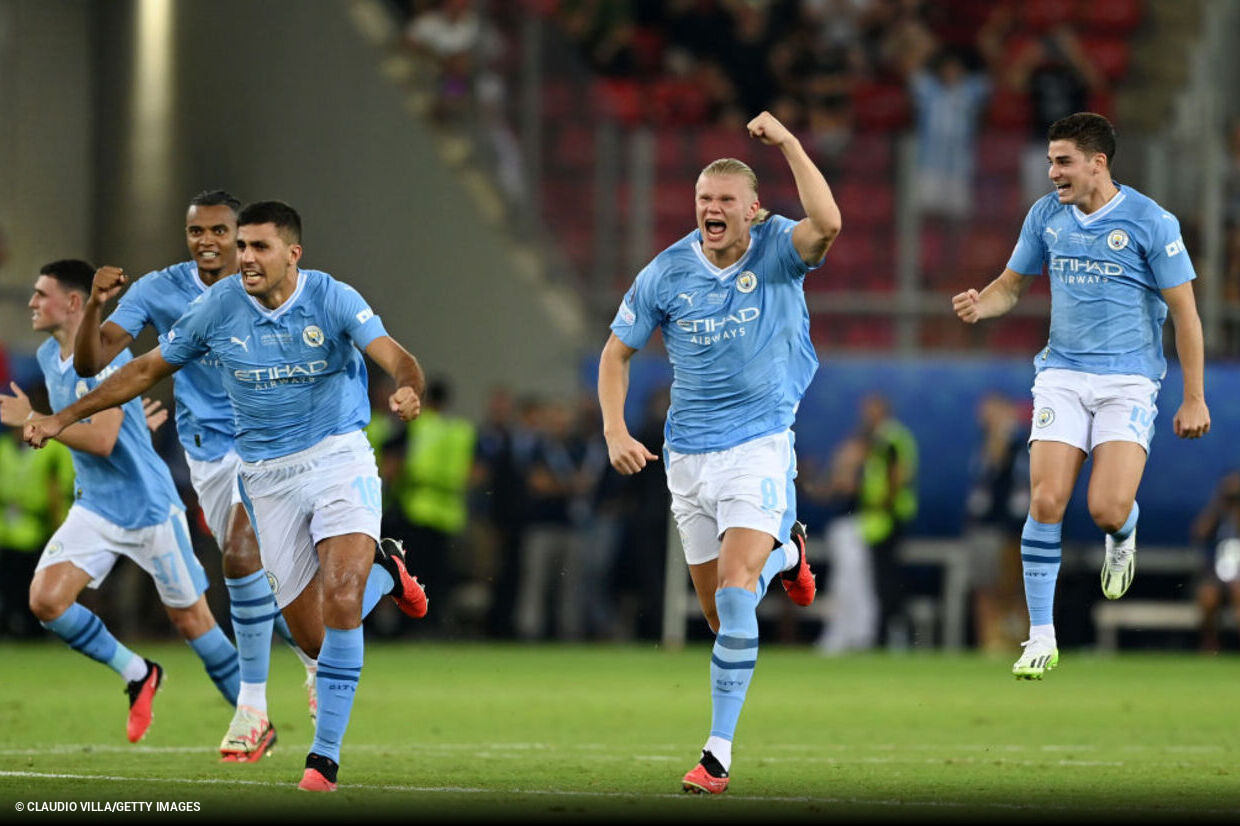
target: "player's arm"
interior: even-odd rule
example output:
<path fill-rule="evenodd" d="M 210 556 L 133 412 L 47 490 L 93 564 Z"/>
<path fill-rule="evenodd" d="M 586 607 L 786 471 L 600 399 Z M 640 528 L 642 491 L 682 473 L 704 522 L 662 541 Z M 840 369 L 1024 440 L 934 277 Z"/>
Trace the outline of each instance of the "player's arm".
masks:
<path fill-rule="evenodd" d="M 1183 401 L 1174 418 L 1173 427 L 1175 434 L 1183 438 L 1199 438 L 1210 431 L 1210 416 L 1204 393 L 1204 345 L 1202 328 L 1190 280 L 1175 286 L 1161 291 L 1174 325 L 1177 355 L 1181 366 L 1183 378 Z"/>
<path fill-rule="evenodd" d="M 607 445 L 611 464 L 620 474 L 631 475 L 643 469 L 649 461 L 654 461 L 659 458 L 629 434 L 624 418 L 624 407 L 628 392 L 630 363 L 637 350 L 625 344 L 615 334 L 611 333 L 600 358 L 598 382 L 598 395 L 602 414 L 604 435 Z"/>
<path fill-rule="evenodd" d="M 169 363 L 163 358 L 159 348 L 155 348 L 142 356 L 127 363 L 89 392 L 71 405 L 48 417 L 31 419 L 24 426 L 23 439 L 36 448 L 43 446 L 49 438 L 57 437 L 71 425 L 108 408 L 117 407 L 144 392 L 160 380 L 171 375 L 182 365 Z"/>
<path fill-rule="evenodd" d="M 983 319 L 996 317 L 1007 313 L 1030 287 L 1034 277 L 1020 274 L 1006 267 L 1002 274 L 980 291 L 970 289 L 954 296 L 952 302 L 954 311 L 962 321 L 972 324 Z"/>
<path fill-rule="evenodd" d="M 783 154 L 792 172 L 806 217 L 797 224 L 792 233 L 792 243 L 803 261 L 811 265 L 819 264 L 842 228 L 842 218 L 839 208 L 823 175 L 807 154 L 800 142 L 790 131 L 768 112 L 763 112 L 748 123 L 748 134 L 761 140 L 764 144 L 777 146 Z"/>
<path fill-rule="evenodd" d="M 410 421 L 420 414 L 420 399 L 425 391 L 425 376 L 416 358 L 391 337 L 384 335 L 376 338 L 366 346 L 365 353 L 393 378 L 397 389 L 389 398 L 390 409 L 404 421 Z"/>
<path fill-rule="evenodd" d="M 74 369 L 81 376 L 94 376 L 110 364 L 120 352 L 132 342 L 132 336 L 118 325 L 112 322 L 102 322 L 103 306 L 120 292 L 127 280 L 122 269 L 104 265 L 95 272 L 90 295 L 84 306 L 84 315 L 76 336 L 74 347 Z"/>
<path fill-rule="evenodd" d="M 102 412 L 87 422 L 80 422 L 64 429 L 56 439 L 71 449 L 105 457 L 110 455 L 118 437 L 124 414 L 121 409 L 111 409 Z M 20 427 L 37 416 L 30 400 L 17 384 L 11 382 L 12 396 L 0 394 L 0 423 L 12 427 Z"/>

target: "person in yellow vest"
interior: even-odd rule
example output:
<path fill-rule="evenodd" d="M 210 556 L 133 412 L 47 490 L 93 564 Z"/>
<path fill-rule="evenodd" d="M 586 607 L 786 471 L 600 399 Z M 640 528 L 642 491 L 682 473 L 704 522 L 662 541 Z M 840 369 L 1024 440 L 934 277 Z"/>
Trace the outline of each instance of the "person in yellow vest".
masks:
<path fill-rule="evenodd" d="M 861 434 L 867 446 L 858 493 L 859 526 L 862 538 L 871 551 L 880 611 L 879 642 L 899 646 L 902 635 L 907 635 L 907 622 L 903 610 L 905 586 L 903 571 L 898 558 L 899 545 L 907 528 L 917 514 L 916 478 L 918 461 L 916 441 L 910 431 L 892 416 L 888 399 L 878 394 L 870 394 L 861 403 Z"/>
<path fill-rule="evenodd" d="M 429 381 L 420 416 L 409 424 L 396 444 L 403 453 L 404 459 L 393 492 L 395 506 L 386 511 L 384 531 L 389 535 L 407 537 L 407 544 L 419 562 L 419 577 L 429 594 L 439 594 L 439 608 L 431 622 L 440 629 L 451 619 L 451 595 L 458 577 L 455 567 L 455 542 L 464 529 L 468 518 L 467 496 L 474 455 L 476 428 L 469 420 L 446 413 L 451 393 L 449 382 L 441 378 Z"/>
<path fill-rule="evenodd" d="M 74 471 L 70 451 L 59 442 L 52 442 L 47 450 L 37 451 L 22 443 L 20 429 L 0 428 L 0 633 L 20 637 L 41 635 L 43 630 L 27 606 L 27 590 L 43 547 L 64 518 L 73 500 Z"/>

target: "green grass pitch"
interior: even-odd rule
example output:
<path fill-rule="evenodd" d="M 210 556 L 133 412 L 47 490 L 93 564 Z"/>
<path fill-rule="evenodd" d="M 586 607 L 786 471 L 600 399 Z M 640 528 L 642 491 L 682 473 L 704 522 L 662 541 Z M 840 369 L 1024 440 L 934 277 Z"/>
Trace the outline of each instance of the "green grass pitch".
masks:
<path fill-rule="evenodd" d="M 134 647 L 168 669 L 151 730 L 140 745 L 126 743 L 124 687 L 112 672 L 57 644 L 0 644 L 0 822 L 17 823 L 50 818 L 83 822 L 105 814 L 18 812 L 18 804 L 182 801 L 196 803 L 200 812 L 176 818 L 359 822 L 397 819 L 410 823 L 453 820 L 575 822 L 585 820 L 733 822 L 974 821 L 1240 822 L 1240 657 L 1182 654 L 1098 655 L 1065 650 L 1059 668 L 1041 682 L 1018 682 L 1009 675 L 1010 659 L 929 653 L 822 658 L 806 648 L 767 645 L 762 651 L 735 745 L 732 786 L 719 798 L 681 794 L 679 778 L 692 766 L 709 727 L 707 646 L 668 651 L 654 646 L 537 646 L 431 643 L 371 643 L 343 751 L 338 793 L 312 796 L 295 789 L 311 735 L 298 661 L 277 644 L 268 698 L 280 738 L 273 756 L 256 765 L 220 764 L 215 753 L 231 714 L 186 645 L 153 642 Z"/>

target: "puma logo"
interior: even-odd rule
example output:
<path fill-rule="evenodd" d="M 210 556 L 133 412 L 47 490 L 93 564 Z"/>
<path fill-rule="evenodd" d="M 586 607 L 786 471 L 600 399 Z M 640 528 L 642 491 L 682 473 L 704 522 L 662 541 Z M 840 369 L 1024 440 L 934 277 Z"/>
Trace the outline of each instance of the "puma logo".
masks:
<path fill-rule="evenodd" d="M 244 351 L 248 353 L 248 341 L 250 337 L 247 335 L 244 340 L 236 337 L 230 337 L 230 341 L 237 344 L 241 346 Z"/>

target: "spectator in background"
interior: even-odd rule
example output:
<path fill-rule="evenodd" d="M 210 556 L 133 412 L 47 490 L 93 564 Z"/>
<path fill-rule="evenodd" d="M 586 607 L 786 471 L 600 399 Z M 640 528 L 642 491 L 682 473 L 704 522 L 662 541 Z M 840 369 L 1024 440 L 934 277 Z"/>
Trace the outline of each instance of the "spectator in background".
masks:
<path fill-rule="evenodd" d="M 669 497 L 665 469 L 662 462 L 650 462 L 642 473 L 627 477 L 622 486 L 623 505 L 622 536 L 615 566 L 615 593 L 619 604 L 621 634 L 631 633 L 641 639 L 661 639 L 663 602 L 666 583 Z M 664 423 L 670 401 L 669 387 L 662 387 L 651 393 L 645 404 L 642 418 L 633 436 L 658 456 L 663 453 Z"/>
<path fill-rule="evenodd" d="M 1020 535 L 1029 506 L 1027 434 L 1024 430 L 1020 407 L 1012 400 L 994 392 L 983 397 L 978 406 L 977 417 L 982 439 L 970 460 L 971 489 L 967 498 L 964 539 L 969 553 L 969 571 L 972 594 L 974 627 L 978 646 L 989 654 L 1008 650 L 1018 642 L 1023 631 L 1023 610 L 1019 561 Z"/>
<path fill-rule="evenodd" d="M 1211 500 L 1195 519 L 1192 530 L 1193 540 L 1202 550 L 1202 563 L 1197 582 L 1196 599 L 1201 612 L 1200 641 L 1203 651 L 1216 652 L 1220 650 L 1219 627 L 1219 612 L 1224 596 L 1228 597 L 1240 628 L 1240 472 L 1231 472 L 1221 480 Z"/>
<path fill-rule="evenodd" d="M 489 71 L 490 64 L 500 53 L 502 41 L 484 17 L 478 13 L 473 0 L 443 0 L 435 5 L 415 15 L 408 23 L 405 34 L 406 43 L 413 52 L 429 59 L 433 73 L 434 101 L 431 114 L 440 122 L 456 122 L 466 115 L 473 104 L 475 79 Z"/>
<path fill-rule="evenodd" d="M 24 444 L 19 429 L 0 427 L 0 524 L 0 634 L 22 638 L 42 635 L 42 629 L 27 605 L 27 588 L 34 575 L 40 552 L 65 517 L 74 497 L 74 473 L 70 450 L 58 441 L 50 442 L 46 449 L 37 451 Z M 41 410 L 50 407 L 41 384 L 32 389 L 32 408 Z"/>
<path fill-rule="evenodd" d="M 806 495 L 827 505 L 832 515 L 827 524 L 825 539 L 829 563 L 828 599 L 833 610 L 816 644 L 819 651 L 829 655 L 873 649 L 878 638 L 879 608 L 871 549 L 862 537 L 857 509 L 861 478 L 867 451 L 866 441 L 855 435 L 843 440 L 834 451 L 825 480 L 809 482 L 805 486 Z"/>
<path fill-rule="evenodd" d="M 521 552 L 520 579 L 516 611 L 517 635 L 522 640 L 545 639 L 549 632 L 547 625 L 548 603 L 554 604 L 556 637 L 567 638 L 579 636 L 577 592 L 581 561 L 574 521 L 574 504 L 578 491 L 578 463 L 573 450 L 573 420 L 569 407 L 559 400 L 545 405 L 540 436 L 528 472 L 528 524 Z"/>
<path fill-rule="evenodd" d="M 428 383 L 420 416 L 409 422 L 392 447 L 404 456 L 393 497 L 397 505 L 392 512 L 396 522 L 383 531 L 388 535 L 404 538 L 428 594 L 438 594 L 437 610 L 426 617 L 441 632 L 451 620 L 454 609 L 453 596 L 460 572 L 456 570 L 458 539 L 467 522 L 467 490 L 472 468 L 476 433 L 472 422 L 448 413 L 451 396 L 451 386 L 444 378 L 435 378 Z"/>
<path fill-rule="evenodd" d="M 985 102 L 990 91 L 990 81 L 986 73 L 969 68 L 961 54 L 952 49 L 939 52 L 925 64 L 914 69 L 909 76 L 909 85 L 916 114 L 917 153 L 915 190 L 918 207 L 923 214 L 942 217 L 958 223 L 971 214 L 978 129 Z"/>
<path fill-rule="evenodd" d="M 1088 55 L 1072 23 L 1065 22 L 1031 37 L 1023 37 L 1018 30 L 1018 12 L 1013 5 L 1005 3 L 998 6 L 983 26 L 979 38 L 985 51 L 997 67 L 1004 83 L 1010 88 L 1029 95 L 1031 110 L 1029 141 L 1022 160 L 1022 185 L 1025 201 L 1035 200 L 1050 191 L 1046 171 L 1047 166 L 1045 137 L 1051 124 L 1074 113 L 1091 110 L 1091 97 L 1107 91 L 1107 80 Z"/>
<path fill-rule="evenodd" d="M 902 647 L 908 643 L 908 621 L 904 611 L 905 582 L 899 556 L 900 543 L 917 510 L 916 484 L 918 457 L 917 444 L 911 432 L 891 415 L 889 401 L 877 392 L 862 399 L 860 435 L 866 447 L 858 498 L 859 526 L 862 539 L 871 550 L 880 608 L 879 640 L 890 647 Z"/>

